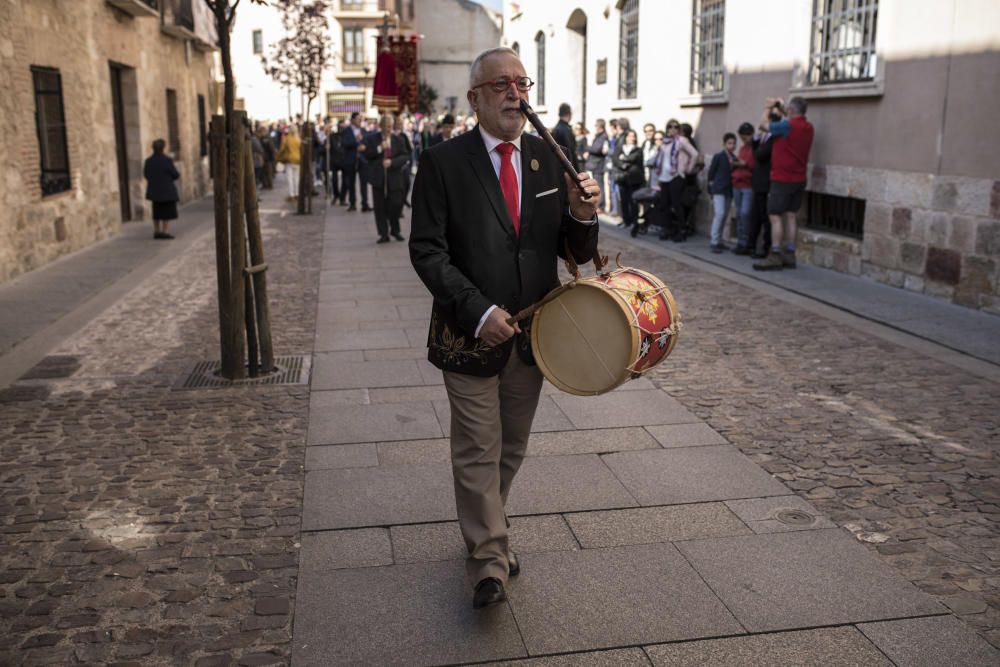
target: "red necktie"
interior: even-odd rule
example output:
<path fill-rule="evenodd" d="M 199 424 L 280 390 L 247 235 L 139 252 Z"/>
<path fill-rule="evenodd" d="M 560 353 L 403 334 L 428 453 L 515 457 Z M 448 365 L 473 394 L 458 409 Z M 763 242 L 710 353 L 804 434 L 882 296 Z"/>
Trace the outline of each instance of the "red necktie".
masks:
<path fill-rule="evenodd" d="M 512 143 L 506 142 L 496 145 L 496 151 L 501 155 L 501 165 L 499 177 L 501 187 L 507 207 L 516 235 L 519 235 L 519 200 L 517 180 L 514 168 L 511 159 L 511 155 L 515 147 Z"/>

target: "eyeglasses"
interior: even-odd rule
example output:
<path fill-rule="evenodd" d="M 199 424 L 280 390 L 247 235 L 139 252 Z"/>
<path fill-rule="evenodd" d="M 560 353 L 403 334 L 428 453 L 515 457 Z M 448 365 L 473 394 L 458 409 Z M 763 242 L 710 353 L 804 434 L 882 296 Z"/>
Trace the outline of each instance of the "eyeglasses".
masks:
<path fill-rule="evenodd" d="M 506 91 L 513 82 L 517 89 L 522 92 L 527 92 L 533 87 L 534 81 L 526 76 L 514 79 L 510 79 L 506 77 L 501 77 L 491 81 L 486 81 L 471 87 L 476 88 L 487 85 L 496 93 L 502 93 Z"/>
<path fill-rule="evenodd" d="M 680 125 L 673 124 L 669 124 L 666 129 L 680 129 Z"/>

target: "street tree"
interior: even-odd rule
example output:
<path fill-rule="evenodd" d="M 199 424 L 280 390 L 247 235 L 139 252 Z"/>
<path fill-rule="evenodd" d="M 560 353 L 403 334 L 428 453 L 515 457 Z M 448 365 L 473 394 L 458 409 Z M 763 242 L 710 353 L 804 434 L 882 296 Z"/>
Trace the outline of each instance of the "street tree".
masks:
<path fill-rule="evenodd" d="M 306 100 L 306 104 L 301 133 L 302 142 L 299 193 L 297 212 L 301 214 L 311 212 L 311 198 L 313 183 L 311 166 L 312 126 L 309 122 L 312 102 L 319 95 L 322 75 L 327 65 L 330 52 L 328 45 L 329 37 L 328 13 L 330 8 L 330 0 L 276 0 L 275 6 L 279 9 L 285 36 L 277 42 L 269 57 L 263 60 L 265 71 L 285 88 L 298 88 Z"/>

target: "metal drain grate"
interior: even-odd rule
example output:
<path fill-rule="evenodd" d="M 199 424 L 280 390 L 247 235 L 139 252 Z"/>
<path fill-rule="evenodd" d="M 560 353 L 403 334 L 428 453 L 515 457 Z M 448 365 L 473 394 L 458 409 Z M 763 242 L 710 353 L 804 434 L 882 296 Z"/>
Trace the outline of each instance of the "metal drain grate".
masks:
<path fill-rule="evenodd" d="M 285 356 L 275 358 L 276 371 L 263 376 L 238 380 L 229 380 L 218 374 L 222 364 L 218 360 L 197 362 L 185 376 L 176 384 L 175 389 L 195 389 L 228 388 L 251 385 L 308 385 L 311 367 L 311 356 L 301 355 L 297 356 Z"/>

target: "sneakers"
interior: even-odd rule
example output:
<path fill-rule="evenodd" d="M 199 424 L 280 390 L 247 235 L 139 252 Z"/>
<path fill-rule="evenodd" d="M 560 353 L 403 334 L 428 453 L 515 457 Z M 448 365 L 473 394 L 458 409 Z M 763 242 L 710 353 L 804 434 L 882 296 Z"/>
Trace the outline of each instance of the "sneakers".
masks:
<path fill-rule="evenodd" d="M 764 271 L 775 270 L 781 270 L 784 265 L 781 255 L 773 252 L 770 252 L 767 257 L 760 261 L 756 262 L 752 265 L 754 270 Z"/>
<path fill-rule="evenodd" d="M 792 269 L 796 268 L 796 256 L 794 250 L 783 249 L 781 253 L 781 260 L 783 268 Z"/>

